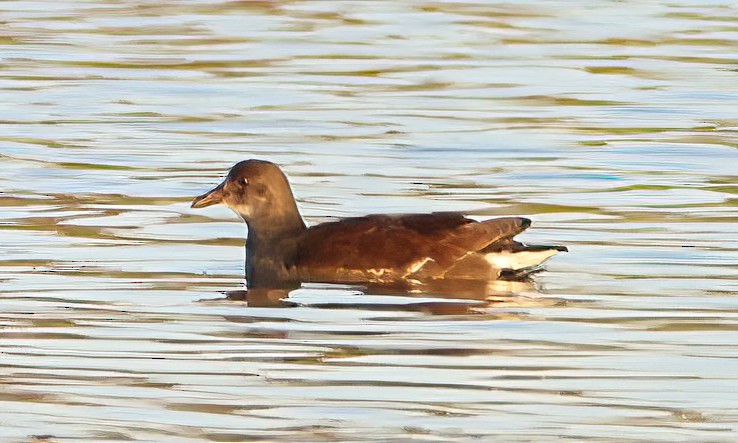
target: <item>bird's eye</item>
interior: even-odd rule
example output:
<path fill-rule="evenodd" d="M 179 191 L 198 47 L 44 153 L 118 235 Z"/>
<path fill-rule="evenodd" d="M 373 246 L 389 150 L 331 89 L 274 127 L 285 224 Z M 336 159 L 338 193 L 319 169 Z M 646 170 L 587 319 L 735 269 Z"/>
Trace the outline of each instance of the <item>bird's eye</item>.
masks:
<path fill-rule="evenodd" d="M 248 178 L 244 178 L 243 177 L 242 182 L 244 186 L 248 186 L 249 184 Z"/>

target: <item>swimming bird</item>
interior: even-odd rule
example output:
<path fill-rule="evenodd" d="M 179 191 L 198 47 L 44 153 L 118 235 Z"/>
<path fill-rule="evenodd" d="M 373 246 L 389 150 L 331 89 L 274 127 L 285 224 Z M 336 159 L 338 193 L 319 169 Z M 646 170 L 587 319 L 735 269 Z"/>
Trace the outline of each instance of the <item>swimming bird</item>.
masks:
<path fill-rule="evenodd" d="M 471 279 L 490 280 L 524 276 L 537 269 L 542 262 L 559 252 L 568 250 L 562 246 L 529 246 L 512 239 L 531 225 L 531 219 L 520 217 L 502 217 L 479 222 L 454 212 L 398 215 L 380 214 L 342 219 L 307 227 L 300 214 L 287 177 L 277 165 L 267 161 L 251 159 L 240 162 L 233 166 L 221 184 L 194 199 L 191 208 L 202 208 L 223 202 L 247 223 L 248 233 L 246 244 L 246 277 L 248 289 L 297 287 L 303 282 L 342 283 L 394 283 L 402 281 L 421 282 L 442 279 Z"/>

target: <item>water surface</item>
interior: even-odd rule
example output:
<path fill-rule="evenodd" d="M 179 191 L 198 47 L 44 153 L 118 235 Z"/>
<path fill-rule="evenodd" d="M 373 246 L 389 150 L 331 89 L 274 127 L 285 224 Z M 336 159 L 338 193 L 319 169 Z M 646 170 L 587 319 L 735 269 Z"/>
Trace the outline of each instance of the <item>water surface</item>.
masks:
<path fill-rule="evenodd" d="M 378 441 L 552 441 L 564 438 L 603 441 L 735 441 L 738 418 L 738 266 L 738 56 L 738 7 L 723 1 L 404 1 L 86 1 L 0 1 L 0 253 L 0 441 L 20 441 Z M 466 300 L 446 291 L 398 296 L 357 287 L 309 285 L 291 294 L 292 308 L 256 307 L 222 297 L 242 285 L 245 228 L 225 207 L 190 211 L 188 201 L 216 183 L 231 164 L 246 158 L 268 159 L 284 166 L 308 223 L 374 212 L 463 211 L 478 218 L 523 214 L 535 220 L 524 241 L 564 243 L 572 252 L 553 259 L 534 284 L 503 287 Z"/>

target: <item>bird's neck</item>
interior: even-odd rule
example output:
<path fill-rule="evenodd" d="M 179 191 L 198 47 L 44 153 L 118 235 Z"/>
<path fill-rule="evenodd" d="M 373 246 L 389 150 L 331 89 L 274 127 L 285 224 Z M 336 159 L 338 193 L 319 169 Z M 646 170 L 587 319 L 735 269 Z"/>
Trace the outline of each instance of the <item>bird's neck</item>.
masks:
<path fill-rule="evenodd" d="M 299 214 L 296 219 L 276 221 L 272 218 L 268 224 L 253 220 L 247 220 L 248 232 L 246 247 L 246 280 L 249 288 L 292 288 L 299 287 L 299 282 L 291 265 L 293 263 L 300 237 L 307 229 Z"/>
<path fill-rule="evenodd" d="M 296 208 L 294 210 L 284 211 L 278 214 L 273 213 L 268 217 L 261 218 L 257 217 L 242 217 L 248 226 L 248 236 L 257 239 L 258 244 L 271 243 L 276 244 L 280 240 L 296 236 L 300 234 L 307 229 L 303 220 Z"/>

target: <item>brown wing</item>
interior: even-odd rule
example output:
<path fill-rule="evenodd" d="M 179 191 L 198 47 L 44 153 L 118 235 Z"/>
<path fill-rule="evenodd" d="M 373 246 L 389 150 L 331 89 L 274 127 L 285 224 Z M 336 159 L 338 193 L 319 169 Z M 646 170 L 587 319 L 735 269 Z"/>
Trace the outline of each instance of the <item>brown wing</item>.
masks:
<path fill-rule="evenodd" d="M 479 222 L 471 223 L 461 226 L 448 236 L 447 241 L 455 246 L 461 248 L 466 252 L 479 251 L 497 242 L 509 240 L 529 227 L 531 223 L 530 219 L 519 217 L 503 217 Z"/>
<path fill-rule="evenodd" d="M 390 274 L 404 275 L 412 265 L 430 258 L 444 270 L 469 252 L 477 251 L 498 240 L 511 237 L 525 229 L 530 224 L 529 220 L 521 218 L 503 218 L 477 222 L 457 213 L 434 213 L 411 215 L 373 215 L 321 224 L 310 228 L 300 240 L 295 265 L 312 275 L 331 279 L 331 272 L 354 270 L 358 273 L 365 270 L 385 270 Z"/>

